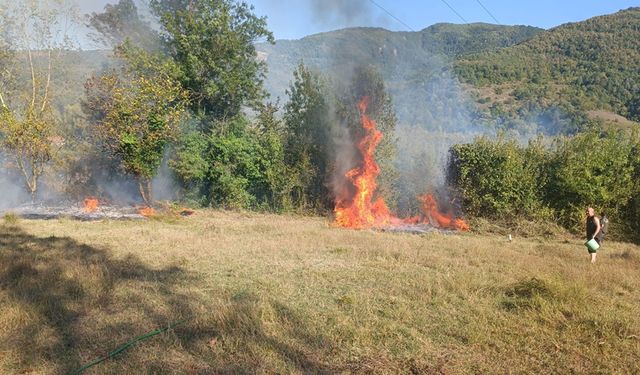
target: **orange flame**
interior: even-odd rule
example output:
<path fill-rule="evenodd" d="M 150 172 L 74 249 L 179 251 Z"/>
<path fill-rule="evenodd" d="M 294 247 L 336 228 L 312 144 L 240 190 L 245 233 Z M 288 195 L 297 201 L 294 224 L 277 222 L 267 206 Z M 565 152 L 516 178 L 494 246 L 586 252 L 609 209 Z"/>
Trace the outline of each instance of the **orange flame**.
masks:
<path fill-rule="evenodd" d="M 380 197 L 374 200 L 374 195 L 377 187 L 376 178 L 380 172 L 380 168 L 375 161 L 374 154 L 376 148 L 382 138 L 382 134 L 376 127 L 375 122 L 366 115 L 369 98 L 365 97 L 357 104 L 360 112 L 360 117 L 365 134 L 358 144 L 358 148 L 362 155 L 363 159 L 362 165 L 348 171 L 345 176 L 352 182 L 356 189 L 355 197 L 347 201 L 338 201 L 334 210 L 337 224 L 343 227 L 354 228 L 364 228 L 388 225 L 393 219 L 384 200 Z"/>
<path fill-rule="evenodd" d="M 99 205 L 99 203 L 98 199 L 93 197 L 89 197 L 89 198 L 84 199 L 83 204 L 85 213 L 91 213 L 96 211 Z"/>
<path fill-rule="evenodd" d="M 362 156 L 362 164 L 348 171 L 345 175 L 355 188 L 355 194 L 347 199 L 338 199 L 334 211 L 337 225 L 348 228 L 357 229 L 422 223 L 445 229 L 469 230 L 469 226 L 460 218 L 455 219 L 451 214 L 445 215 L 438 210 L 437 203 L 433 196 L 429 194 L 422 196 L 424 218 L 417 216 L 401 219 L 391 214 L 383 198 L 379 197 L 374 199 L 377 186 L 376 179 L 380 172 L 380 168 L 375 161 L 374 151 L 382 139 L 383 135 L 376 127 L 376 123 L 365 114 L 369 103 L 369 97 L 363 97 L 358 104 L 362 126 L 366 132 L 358 144 L 358 148 Z"/>
<path fill-rule="evenodd" d="M 464 231 L 469 231 L 469 226 L 462 218 L 454 218 L 452 214 L 444 214 L 439 211 L 437 202 L 432 194 L 425 194 L 419 198 L 422 203 L 422 211 L 425 216 L 424 223 L 428 223 L 436 227 L 446 229 L 454 229 Z"/>
<path fill-rule="evenodd" d="M 138 213 L 143 216 L 148 217 L 155 216 L 156 212 L 155 211 L 152 207 L 146 206 L 138 209 Z"/>

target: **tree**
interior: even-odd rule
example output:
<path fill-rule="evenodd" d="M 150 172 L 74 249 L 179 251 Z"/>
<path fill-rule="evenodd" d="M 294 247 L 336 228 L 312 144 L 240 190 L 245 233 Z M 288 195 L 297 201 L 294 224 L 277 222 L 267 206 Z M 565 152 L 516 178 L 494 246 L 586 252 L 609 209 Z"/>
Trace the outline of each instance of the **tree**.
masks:
<path fill-rule="evenodd" d="M 273 43 L 273 36 L 266 26 L 266 19 L 257 17 L 252 12 L 254 8 L 243 2 L 239 3 L 229 0 L 151 0 L 151 9 L 158 18 L 161 26 L 161 34 L 166 51 L 180 68 L 179 80 L 184 88 L 189 92 L 192 110 L 199 116 L 211 119 L 227 119 L 238 115 L 244 105 L 256 107 L 266 95 L 262 87 L 266 66 L 264 62 L 257 59 L 254 42 L 264 39 Z"/>
<path fill-rule="evenodd" d="M 137 180 L 141 197 L 147 204 L 152 201 L 151 181 L 159 168 L 166 146 L 177 136 L 181 119 L 188 103 L 187 94 L 174 78 L 176 67 L 171 61 L 133 47 L 126 43 L 118 50 L 128 63 L 119 74 L 112 72 L 90 79 L 86 85 L 87 98 L 84 106 L 92 115 L 96 123 L 95 132 L 101 145 L 109 154 L 120 162 L 122 169 Z"/>
<path fill-rule="evenodd" d="M 14 2 L 6 2 L 0 14 L 4 38 L 2 42 L 4 62 L 2 80 L 0 87 L 0 142 L 8 157 L 12 166 L 16 168 L 24 178 L 25 184 L 34 201 L 38 191 L 40 178 L 43 174 L 46 166 L 54 155 L 56 146 L 61 140 L 56 136 L 56 120 L 51 107 L 51 103 L 55 87 L 53 80 L 54 70 L 59 67 L 59 58 L 62 52 L 75 46 L 69 36 L 69 30 L 59 25 L 72 25 L 75 21 L 75 10 L 62 0 L 54 0 L 51 4 L 43 4 L 38 1 Z"/>
<path fill-rule="evenodd" d="M 86 26 L 96 31 L 95 33 L 91 33 L 90 36 L 96 43 L 107 46 L 114 47 L 124 43 L 126 39 L 139 46 L 151 51 L 160 48 L 160 38 L 158 33 L 151 28 L 149 21 L 145 20 L 139 13 L 138 8 L 133 0 L 120 0 L 115 4 L 107 4 L 102 13 L 94 13 L 86 16 Z"/>
<path fill-rule="evenodd" d="M 299 208 L 306 208 L 310 206 L 317 208 L 331 208 L 332 203 L 327 184 L 329 176 L 331 144 L 331 119 L 326 86 L 318 74 L 311 71 L 301 62 L 293 73 L 294 80 L 287 91 L 290 100 L 284 105 L 285 139 L 285 160 L 290 169 L 292 186 L 291 195 L 292 203 Z"/>
<path fill-rule="evenodd" d="M 273 116 L 274 107 L 266 105 L 262 109 L 256 124 L 251 124 L 245 117 L 240 115 L 217 124 L 207 133 L 192 130 L 184 135 L 176 148 L 176 156 L 172 163 L 174 169 L 191 192 L 190 198 L 194 198 L 202 204 L 230 208 L 265 208 L 278 209 L 287 205 L 286 199 L 283 195 L 287 188 L 287 172 L 284 165 L 283 149 L 277 122 Z"/>

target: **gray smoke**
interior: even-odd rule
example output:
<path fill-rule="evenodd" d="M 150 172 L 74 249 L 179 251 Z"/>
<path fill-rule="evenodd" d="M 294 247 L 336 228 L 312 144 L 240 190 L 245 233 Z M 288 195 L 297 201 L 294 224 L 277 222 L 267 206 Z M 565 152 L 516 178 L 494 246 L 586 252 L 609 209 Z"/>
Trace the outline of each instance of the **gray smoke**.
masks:
<path fill-rule="evenodd" d="M 0 212 L 1 212 L 7 209 L 13 208 L 20 204 L 27 203 L 30 199 L 29 195 L 18 177 L 20 177 L 15 171 L 8 167 L 6 159 L 0 154 Z"/>
<path fill-rule="evenodd" d="M 158 170 L 157 174 L 152 181 L 152 196 L 153 200 L 173 200 L 178 198 L 177 192 L 181 189 L 175 178 L 175 174 L 169 165 L 170 153 L 169 147 L 164 152 L 163 160 Z"/>
<path fill-rule="evenodd" d="M 378 15 L 372 3 L 367 0 L 309 0 L 309 4 L 313 15 L 314 22 L 326 27 L 338 28 L 369 25 L 373 23 L 384 26 L 388 23 L 388 18 L 384 15 Z"/>

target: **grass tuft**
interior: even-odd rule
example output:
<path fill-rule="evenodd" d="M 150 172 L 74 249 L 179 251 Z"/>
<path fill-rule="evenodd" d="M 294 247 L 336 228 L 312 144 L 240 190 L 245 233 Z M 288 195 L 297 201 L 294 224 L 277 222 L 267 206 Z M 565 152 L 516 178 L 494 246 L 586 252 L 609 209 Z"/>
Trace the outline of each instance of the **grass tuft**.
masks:
<path fill-rule="evenodd" d="M 553 286 L 547 281 L 532 277 L 532 278 L 518 282 L 506 289 L 505 294 L 506 297 L 503 303 L 504 307 L 508 310 L 529 309 L 534 308 L 540 308 L 542 303 L 552 301 L 557 295 L 553 288 Z"/>
<path fill-rule="evenodd" d="M 13 213 L 5 213 L 3 217 L 4 224 L 9 225 L 17 225 L 19 221 L 19 218 L 17 214 Z"/>

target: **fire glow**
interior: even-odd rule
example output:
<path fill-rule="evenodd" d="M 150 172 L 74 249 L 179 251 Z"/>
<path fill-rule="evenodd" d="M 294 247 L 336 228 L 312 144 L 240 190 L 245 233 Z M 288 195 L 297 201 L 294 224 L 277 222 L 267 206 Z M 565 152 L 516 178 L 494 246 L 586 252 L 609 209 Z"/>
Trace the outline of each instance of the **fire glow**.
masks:
<path fill-rule="evenodd" d="M 93 197 L 90 197 L 83 200 L 83 209 L 85 213 L 92 213 L 96 211 L 98 209 L 99 203 L 98 199 Z"/>
<path fill-rule="evenodd" d="M 349 170 L 345 175 L 355 188 L 355 195 L 346 199 L 337 199 L 334 211 L 337 225 L 342 227 L 356 229 L 394 227 L 410 224 L 427 224 L 437 228 L 446 229 L 452 229 L 465 231 L 470 229 L 465 221 L 459 218 L 454 218 L 452 214 L 444 214 L 439 211 L 437 202 L 431 194 L 424 195 L 419 198 L 422 203 L 422 215 L 404 219 L 397 217 L 391 213 L 382 197 L 374 198 L 377 187 L 376 180 L 381 170 L 375 161 L 374 153 L 383 136 L 376 126 L 375 121 L 368 117 L 366 113 L 369 101 L 369 97 L 363 97 L 358 104 L 362 126 L 365 132 L 357 147 L 363 157 L 361 165 Z"/>
<path fill-rule="evenodd" d="M 154 208 L 153 208 L 149 206 L 145 206 L 138 209 L 138 213 L 143 216 L 146 217 L 150 217 L 155 216 L 156 213 Z"/>

